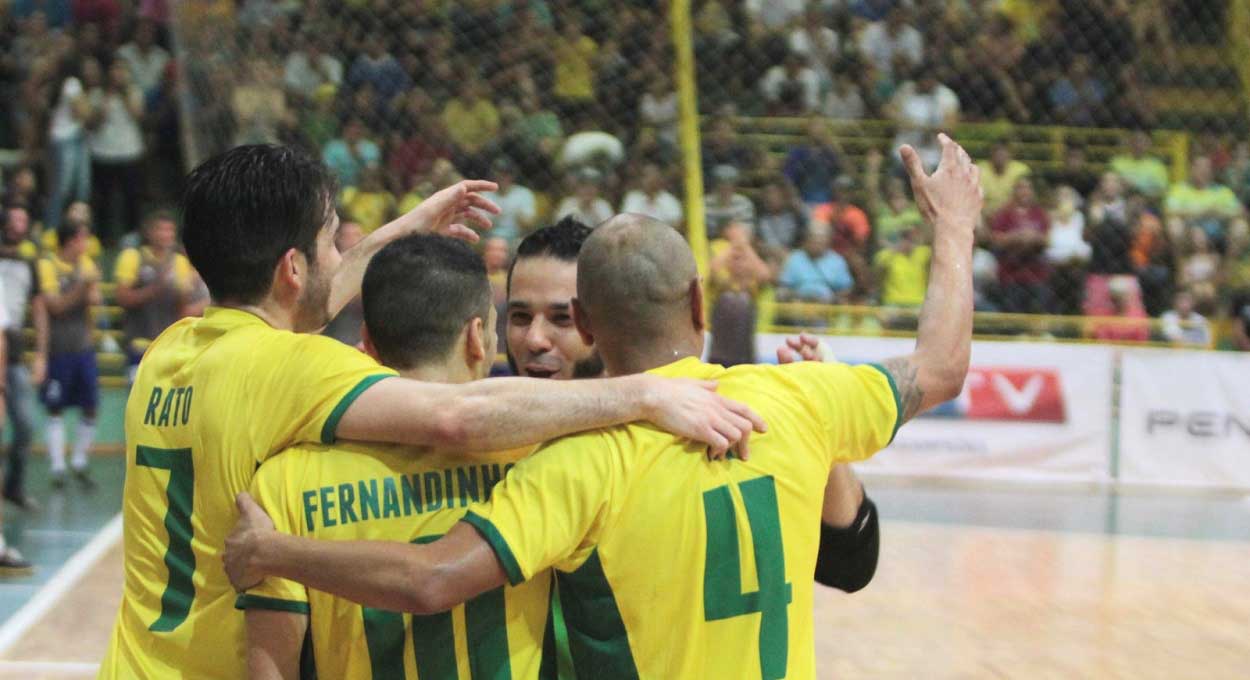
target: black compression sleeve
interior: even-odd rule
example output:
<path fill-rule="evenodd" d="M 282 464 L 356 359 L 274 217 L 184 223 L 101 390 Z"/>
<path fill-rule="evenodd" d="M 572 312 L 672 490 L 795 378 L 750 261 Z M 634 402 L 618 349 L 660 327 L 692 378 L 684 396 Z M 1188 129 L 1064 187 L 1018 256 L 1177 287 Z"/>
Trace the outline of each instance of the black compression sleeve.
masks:
<path fill-rule="evenodd" d="M 879 527 L 876 506 L 866 494 L 854 522 L 847 528 L 833 527 L 821 522 L 821 537 L 814 579 L 819 583 L 850 593 L 860 590 L 871 581 L 875 573 L 879 555 Z"/>

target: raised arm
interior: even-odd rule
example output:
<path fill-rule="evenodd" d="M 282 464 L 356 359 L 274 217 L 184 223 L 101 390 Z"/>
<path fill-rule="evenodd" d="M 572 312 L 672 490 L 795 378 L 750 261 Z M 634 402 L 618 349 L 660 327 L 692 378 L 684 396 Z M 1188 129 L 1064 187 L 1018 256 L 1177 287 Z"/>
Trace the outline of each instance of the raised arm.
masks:
<path fill-rule="evenodd" d="M 714 457 L 720 457 L 732 446 L 742 455 L 751 431 L 765 432 L 764 422 L 748 407 L 715 394 L 715 383 L 640 375 L 600 380 L 554 381 L 523 378 L 498 378 L 457 385 L 434 384 L 395 378 L 375 383 L 353 402 L 337 425 L 339 439 L 432 446 L 451 451 L 493 451 L 534 444 L 571 433 L 637 421 L 648 421 L 672 433 L 708 444 Z"/>
<path fill-rule="evenodd" d="M 915 150 L 909 146 L 902 146 L 900 153 L 911 182 L 917 205 L 932 229 L 934 239 L 928 288 L 920 315 L 916 347 L 911 354 L 886 360 L 881 364 L 892 377 L 898 391 L 901 407 L 900 422 L 905 422 L 921 412 L 958 396 L 962 389 L 969 365 L 973 306 L 972 259 L 975 230 L 983 202 L 978 169 L 963 148 L 941 133 L 942 159 L 933 175 L 927 175 Z"/>
<path fill-rule="evenodd" d="M 476 232 L 464 223 L 487 230 L 492 224 L 483 213 L 498 215 L 500 208 L 480 194 L 498 189 L 496 183 L 480 180 L 464 180 L 431 196 L 409 212 L 375 231 L 343 255 L 343 260 L 333 279 L 328 300 L 328 318 L 333 318 L 354 298 L 359 294 L 365 270 L 372 256 L 392 241 L 414 233 L 435 233 L 475 242 L 478 238 Z"/>

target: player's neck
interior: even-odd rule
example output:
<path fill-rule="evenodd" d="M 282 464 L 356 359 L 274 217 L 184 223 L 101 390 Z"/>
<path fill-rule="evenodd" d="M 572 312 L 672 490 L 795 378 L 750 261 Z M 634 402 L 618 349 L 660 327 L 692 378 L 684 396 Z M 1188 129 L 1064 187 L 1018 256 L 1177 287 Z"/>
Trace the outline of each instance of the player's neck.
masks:
<path fill-rule="evenodd" d="M 402 377 L 422 382 L 449 384 L 458 384 L 468 382 L 472 380 L 465 370 L 456 370 L 456 367 L 436 363 L 407 369 L 399 372 Z"/>
<path fill-rule="evenodd" d="M 697 338 L 671 338 L 651 342 L 647 348 L 640 348 L 635 345 L 625 348 L 612 347 L 611 343 L 604 343 L 602 339 L 596 339 L 608 376 L 620 376 L 636 374 L 664 366 L 689 357 L 699 357 L 702 353 L 702 342 Z"/>
<path fill-rule="evenodd" d="M 222 302 L 221 307 L 239 310 L 255 315 L 275 329 L 295 332 L 296 326 L 296 316 L 294 310 L 288 310 L 284 308 L 271 298 L 267 298 L 257 304 L 251 305 Z"/>

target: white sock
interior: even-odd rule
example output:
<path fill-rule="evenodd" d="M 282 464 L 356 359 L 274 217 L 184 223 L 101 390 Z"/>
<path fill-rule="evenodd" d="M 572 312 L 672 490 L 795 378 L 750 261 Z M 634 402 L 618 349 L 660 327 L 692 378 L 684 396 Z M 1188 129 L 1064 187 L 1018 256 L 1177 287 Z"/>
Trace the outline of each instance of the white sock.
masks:
<path fill-rule="evenodd" d="M 72 468 L 77 471 L 86 469 L 88 465 L 88 453 L 94 441 L 95 431 L 95 424 L 93 420 L 81 419 L 77 426 L 76 439 L 74 443 L 71 462 Z"/>
<path fill-rule="evenodd" d="M 66 469 L 65 450 L 66 443 L 63 417 L 55 416 L 49 418 L 47 422 L 47 436 L 48 450 L 51 462 L 51 471 L 55 474 L 64 473 Z"/>

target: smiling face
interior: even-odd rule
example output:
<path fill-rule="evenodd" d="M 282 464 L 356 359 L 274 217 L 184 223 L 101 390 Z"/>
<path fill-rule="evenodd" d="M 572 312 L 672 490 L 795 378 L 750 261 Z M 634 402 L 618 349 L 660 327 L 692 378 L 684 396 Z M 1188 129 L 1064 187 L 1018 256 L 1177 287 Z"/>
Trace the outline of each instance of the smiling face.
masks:
<path fill-rule="evenodd" d="M 574 324 L 572 302 L 576 294 L 576 261 L 566 261 L 547 256 L 519 258 L 512 272 L 506 329 L 509 356 L 517 373 L 526 377 L 567 379 L 600 373 L 602 369 L 595 370 L 597 359 L 593 346 L 584 343 Z"/>

